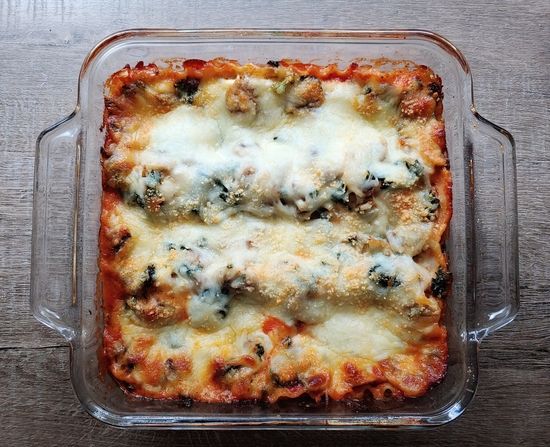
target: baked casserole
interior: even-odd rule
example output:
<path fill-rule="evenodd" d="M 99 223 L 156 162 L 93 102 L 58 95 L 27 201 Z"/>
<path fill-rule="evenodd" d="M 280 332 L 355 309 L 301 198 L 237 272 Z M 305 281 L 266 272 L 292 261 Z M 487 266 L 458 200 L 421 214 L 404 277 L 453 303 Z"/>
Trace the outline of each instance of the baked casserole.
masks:
<path fill-rule="evenodd" d="M 224 59 L 205 60 L 171 60 L 161 64 L 128 66 L 113 74 L 106 83 L 102 156 L 103 189 L 100 240 L 100 274 L 104 320 L 103 356 L 109 372 L 131 396 L 229 403 L 244 400 L 268 401 L 305 396 L 315 399 L 395 399 L 421 396 L 446 374 L 447 340 L 443 317 L 449 277 L 443 244 L 451 212 L 451 180 L 446 153 L 441 79 L 427 67 L 409 64 L 396 66 L 351 64 L 343 70 L 336 65 L 319 66 L 288 60 L 243 65 Z"/>

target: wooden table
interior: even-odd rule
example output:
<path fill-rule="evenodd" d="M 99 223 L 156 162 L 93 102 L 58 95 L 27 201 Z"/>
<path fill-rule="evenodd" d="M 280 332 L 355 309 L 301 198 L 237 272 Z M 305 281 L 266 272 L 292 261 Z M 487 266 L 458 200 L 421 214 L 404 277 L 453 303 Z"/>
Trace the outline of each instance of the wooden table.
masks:
<path fill-rule="evenodd" d="M 205 445 L 365 445 L 547 445 L 550 432 L 550 223 L 550 4 L 549 0 L 516 1 L 512 0 L 427 2 L 386 0 L 371 6 L 365 2 L 337 0 L 309 3 L 302 1 L 213 1 L 165 2 L 162 7 L 153 1 L 34 1 L 5 0 L 0 2 L 0 298 L 3 311 L 0 315 L 0 444 L 9 446 L 92 445 L 102 446 Z M 34 145 L 38 132 L 72 111 L 76 96 L 76 81 L 82 60 L 92 45 L 104 36 L 120 29 L 136 27 L 240 27 L 421 28 L 441 33 L 461 48 L 472 67 L 478 109 L 484 116 L 512 132 L 517 140 L 521 287 L 522 308 L 516 322 L 483 342 L 480 354 L 480 384 L 476 398 L 461 419 L 439 429 L 410 432 L 306 432 L 302 431 L 198 432 L 121 431 L 99 423 L 83 412 L 71 389 L 69 374 L 69 349 L 61 337 L 37 323 L 29 312 L 30 249 Z"/>

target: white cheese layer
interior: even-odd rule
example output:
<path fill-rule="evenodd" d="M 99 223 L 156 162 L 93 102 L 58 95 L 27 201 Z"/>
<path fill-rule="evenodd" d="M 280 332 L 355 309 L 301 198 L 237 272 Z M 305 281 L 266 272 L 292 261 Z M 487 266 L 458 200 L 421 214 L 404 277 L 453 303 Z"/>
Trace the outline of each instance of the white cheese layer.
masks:
<path fill-rule="evenodd" d="M 154 188 L 164 201 L 161 213 L 169 216 L 197 214 L 207 223 L 219 222 L 228 215 L 244 211 L 258 216 L 309 213 L 320 208 L 330 208 L 347 194 L 354 193 L 360 200 L 383 181 L 396 186 L 412 186 L 420 173 L 410 168 L 419 158 L 417 149 L 402 144 L 395 127 L 367 121 L 353 107 L 354 98 L 360 95 L 360 86 L 351 82 L 327 81 L 322 83 L 326 101 L 319 107 L 292 114 L 285 113 L 281 96 L 273 91 L 273 81 L 254 78 L 249 81 L 257 95 L 257 114 L 253 117 L 228 111 L 225 102 L 225 93 L 234 80 L 214 80 L 201 87 L 201 96 L 206 99 L 201 106 L 185 104 L 168 113 L 152 119 L 148 143 L 143 150 L 132 156 L 136 165 L 127 178 L 128 196 L 143 198 L 149 188 Z"/>

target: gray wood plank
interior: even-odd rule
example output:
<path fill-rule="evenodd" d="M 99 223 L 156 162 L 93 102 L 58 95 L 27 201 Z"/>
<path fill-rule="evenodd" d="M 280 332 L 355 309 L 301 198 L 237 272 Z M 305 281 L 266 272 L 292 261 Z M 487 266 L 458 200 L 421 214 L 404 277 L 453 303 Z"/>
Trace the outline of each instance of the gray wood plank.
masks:
<path fill-rule="evenodd" d="M 238 445 L 297 443 L 304 445 L 360 444 L 365 443 L 427 445 L 460 445 L 543 445 L 550 415 L 549 351 L 550 343 L 550 201 L 546 197 L 550 187 L 550 3 L 546 0 L 517 1 L 511 0 L 426 2 L 412 0 L 375 2 L 332 0 L 313 2 L 285 0 L 279 2 L 251 1 L 166 1 L 162 3 L 145 1 L 34 1 L 0 0 L 0 242 L 0 376 L 0 432 L 3 445 L 154 445 L 177 443 L 192 445 Z M 363 28 L 425 28 L 441 33 L 453 41 L 469 60 L 474 77 L 476 102 L 480 114 L 513 132 L 518 146 L 518 180 L 521 290 L 522 308 L 516 322 L 482 343 L 480 386 L 478 395 L 462 419 L 448 426 L 424 433 L 339 433 L 271 432 L 225 433 L 201 432 L 165 433 L 147 431 L 133 432 L 116 430 L 96 422 L 82 412 L 72 392 L 68 376 L 68 351 L 62 338 L 34 321 L 29 311 L 30 252 L 34 142 L 40 131 L 70 112 L 75 104 L 76 80 L 82 59 L 95 42 L 111 32 L 130 27 L 237 27 L 242 26 L 270 27 Z"/>

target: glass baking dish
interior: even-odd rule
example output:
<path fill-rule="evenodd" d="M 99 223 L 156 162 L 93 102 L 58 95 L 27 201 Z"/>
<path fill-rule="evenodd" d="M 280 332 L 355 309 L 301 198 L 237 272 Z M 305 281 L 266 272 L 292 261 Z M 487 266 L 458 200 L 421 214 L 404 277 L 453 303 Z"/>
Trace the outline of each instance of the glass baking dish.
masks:
<path fill-rule="evenodd" d="M 196 428 L 348 428 L 432 426 L 447 423 L 461 414 L 474 395 L 478 378 L 478 346 L 483 338 L 513 320 L 518 310 L 518 276 L 515 153 L 514 142 L 510 134 L 479 116 L 474 108 L 470 70 L 462 54 L 447 40 L 431 32 L 410 30 L 361 31 L 357 30 L 149 30 L 124 31 L 106 38 L 88 53 L 80 72 L 77 105 L 72 114 L 43 132 L 38 138 L 35 170 L 31 291 L 32 311 L 38 320 L 61 333 L 71 345 L 71 382 L 84 408 L 97 419 L 121 427 Z M 150 62 L 174 57 L 208 59 L 220 56 L 238 60 L 242 63 L 292 58 L 323 64 L 334 62 L 345 65 L 355 60 L 389 59 L 408 60 L 431 67 L 443 80 L 447 145 L 453 181 L 453 216 L 448 233 L 447 248 L 453 280 L 452 293 L 446 305 L 446 320 L 449 336 L 449 356 L 448 371 L 443 381 L 422 397 L 399 402 L 331 403 L 317 407 L 303 402 L 284 402 L 275 406 L 192 404 L 187 402 L 138 400 L 127 397 L 107 374 L 102 374 L 98 354 L 102 341 L 102 317 L 97 288 L 99 215 L 101 190 L 100 149 L 102 142 L 103 83 L 109 75 L 126 64 L 133 65 L 140 61 Z"/>

